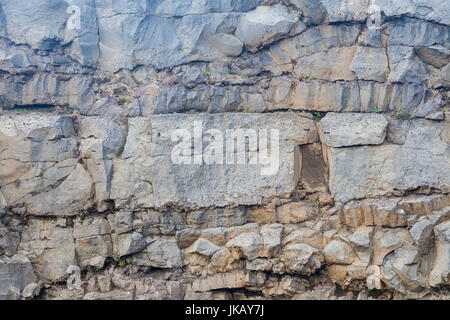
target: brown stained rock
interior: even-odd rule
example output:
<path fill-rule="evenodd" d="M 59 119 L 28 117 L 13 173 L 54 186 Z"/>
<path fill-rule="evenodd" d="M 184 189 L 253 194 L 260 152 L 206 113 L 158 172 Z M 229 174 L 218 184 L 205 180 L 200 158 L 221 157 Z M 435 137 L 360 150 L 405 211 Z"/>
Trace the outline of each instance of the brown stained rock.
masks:
<path fill-rule="evenodd" d="M 344 206 L 341 212 L 343 220 L 346 225 L 354 227 L 365 226 L 376 226 L 399 227 L 407 225 L 406 215 L 402 209 L 398 209 L 397 204 L 399 200 L 393 199 L 385 199 L 375 200 L 367 199 L 369 200 L 355 201 L 351 201 Z"/>
<path fill-rule="evenodd" d="M 203 292 L 220 289 L 229 288 L 227 289 L 238 288 L 243 288 L 247 286 L 251 286 L 255 285 L 256 278 L 252 272 L 238 271 L 232 272 L 215 274 L 202 279 L 195 280 L 192 284 L 192 290 L 199 292 Z"/>
<path fill-rule="evenodd" d="M 277 216 L 277 221 L 280 223 L 298 223 L 312 219 L 315 215 L 315 209 L 311 207 L 310 203 L 304 202 L 293 202 L 282 205 L 276 208 Z"/>
<path fill-rule="evenodd" d="M 438 211 L 450 205 L 450 196 L 447 194 L 437 195 L 425 196 L 419 196 L 415 195 L 403 199 L 399 202 L 398 206 L 404 210 L 406 214 L 410 215 L 415 214 L 420 215 L 429 214 L 433 211 Z"/>
<path fill-rule="evenodd" d="M 324 192 L 328 190 L 327 179 L 328 173 L 328 169 L 323 158 L 322 148 L 320 143 L 311 144 L 300 146 L 301 157 L 302 155 L 300 181 L 302 185 L 306 192 Z"/>

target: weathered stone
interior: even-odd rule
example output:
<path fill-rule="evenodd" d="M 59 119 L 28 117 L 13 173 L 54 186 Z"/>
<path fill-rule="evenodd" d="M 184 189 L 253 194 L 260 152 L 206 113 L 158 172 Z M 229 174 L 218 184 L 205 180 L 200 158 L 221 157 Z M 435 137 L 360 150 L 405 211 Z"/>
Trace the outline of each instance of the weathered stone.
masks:
<path fill-rule="evenodd" d="M 388 46 L 387 53 L 388 53 L 391 72 L 388 79 L 390 83 L 411 83 L 421 85 L 425 83 L 429 78 L 429 73 L 427 65 L 418 57 L 414 54 L 414 50 L 412 47 L 392 45 Z"/>
<path fill-rule="evenodd" d="M 317 136 L 313 120 L 295 114 L 276 113 L 268 115 L 246 114 L 193 115 L 165 115 L 139 119 L 140 122 L 151 122 L 152 129 L 151 142 L 141 147 L 152 156 L 145 159 L 137 157 L 137 153 L 131 158 L 115 161 L 112 182 L 111 198 L 115 200 L 117 208 L 138 206 L 159 208 L 175 202 L 185 206 L 223 206 L 230 203 L 235 203 L 251 205 L 260 203 L 264 197 L 288 194 L 293 191 L 297 182 L 295 158 L 298 151 L 297 145 L 314 142 Z M 195 125 L 202 125 L 208 130 L 213 128 L 221 130 L 224 138 L 226 129 L 251 129 L 259 131 L 264 128 L 274 129 L 289 128 L 280 130 L 280 154 L 278 174 L 274 175 L 261 176 L 261 165 L 237 164 L 223 166 L 219 164 L 202 165 L 176 164 L 171 159 L 171 152 L 177 144 L 171 141 L 171 134 L 176 129 L 185 129 L 192 133 Z M 213 179 L 191 179 L 195 176 L 202 177 L 216 177 Z M 129 132 L 128 139 L 134 141 L 133 135 L 139 132 Z M 247 185 L 247 181 L 260 181 L 256 184 Z M 186 185 L 187 180 L 195 183 Z M 129 150 L 127 141 L 125 151 Z M 194 185 L 201 180 L 201 185 Z M 224 159 L 225 153 L 219 155 Z M 199 143 L 200 136 L 195 138 Z M 144 133 L 150 136 L 150 131 Z M 197 156 L 201 150 L 196 150 Z"/>
<path fill-rule="evenodd" d="M 417 245 L 420 247 L 425 245 L 427 241 L 432 240 L 433 230 L 433 224 L 427 219 L 422 219 L 413 225 L 409 231 L 410 231 L 411 236 Z"/>
<path fill-rule="evenodd" d="M 115 214 L 114 218 L 115 218 L 114 222 L 115 226 L 114 230 L 116 234 L 120 234 L 125 233 L 132 231 L 133 225 L 133 213 L 131 212 L 120 212 Z"/>
<path fill-rule="evenodd" d="M 187 214 L 186 220 L 188 225 L 193 228 L 197 228 L 202 229 L 206 228 L 227 227 L 239 226 L 244 224 L 247 222 L 246 209 L 241 207 L 239 208 L 230 208 L 209 210 L 193 211 Z"/>
<path fill-rule="evenodd" d="M 186 250 L 187 253 L 194 253 L 202 255 L 207 257 L 211 257 L 214 253 L 220 249 L 219 247 L 208 241 L 201 238 L 196 241 L 189 247 Z"/>
<path fill-rule="evenodd" d="M 355 54 L 355 47 L 350 47 L 348 48 L 333 48 L 325 52 L 319 52 L 302 58 L 298 60 L 293 71 L 295 77 L 301 80 L 306 79 L 317 79 L 331 81 L 336 81 L 340 80 L 349 81 L 356 80 L 355 76 L 350 68 L 350 64 Z"/>
<path fill-rule="evenodd" d="M 283 226 L 280 224 L 270 224 L 272 225 L 262 226 L 260 233 L 263 239 L 264 245 L 263 249 L 264 253 L 267 257 L 271 257 L 277 254 L 280 248 L 282 235 L 283 235 Z"/>
<path fill-rule="evenodd" d="M 255 278 L 254 274 L 250 272 L 236 271 L 237 272 L 225 273 L 219 273 L 208 277 L 204 279 L 198 279 L 193 282 L 192 287 L 194 291 L 204 292 L 214 290 L 226 288 L 230 289 L 241 288 L 248 286 L 251 286 L 255 284 Z"/>
<path fill-rule="evenodd" d="M 328 164 L 330 169 L 330 190 L 336 200 L 345 202 L 349 200 L 371 196 L 387 194 L 397 190 L 405 190 L 414 189 L 424 185 L 446 191 L 450 185 L 448 180 L 450 168 L 447 164 L 448 153 L 447 142 L 444 133 L 446 129 L 442 124 L 416 120 L 409 123 L 410 130 L 406 132 L 405 143 L 401 145 L 388 145 L 345 148 L 328 148 L 327 153 Z M 421 146 L 420 150 L 416 146 Z"/>
<path fill-rule="evenodd" d="M 227 248 L 239 255 L 239 257 L 243 257 L 252 260 L 257 258 L 262 255 L 262 251 L 264 247 L 264 242 L 262 237 L 258 234 L 253 232 L 243 233 L 229 241 L 226 245 Z"/>
<path fill-rule="evenodd" d="M 16 255 L 11 258 L 5 257 L 0 258 L 0 300 L 16 300 L 20 299 L 23 289 L 33 281 L 34 278 L 33 269 L 30 262 L 27 257 L 20 255 Z"/>
<path fill-rule="evenodd" d="M 323 236 L 321 232 L 310 229 L 305 227 L 301 227 L 288 234 L 283 240 L 283 246 L 294 244 L 305 244 L 310 246 L 316 249 L 321 250 L 323 249 Z"/>
<path fill-rule="evenodd" d="M 305 22 L 309 24 L 314 24 L 314 25 L 322 23 L 327 17 L 327 11 L 323 6 L 320 1 L 308 0 L 288 0 L 287 2 L 294 6 L 302 12 L 304 17 L 306 21 Z"/>
<path fill-rule="evenodd" d="M 144 249 L 147 245 L 143 235 L 138 232 L 131 232 L 133 233 L 128 233 L 112 236 L 113 243 L 114 253 L 117 257 L 121 257 L 130 255 L 139 252 Z"/>
<path fill-rule="evenodd" d="M 19 248 L 19 253 L 27 256 L 31 262 L 36 273 L 43 279 L 49 281 L 61 281 L 68 277 L 67 268 L 72 265 L 76 265 L 75 246 L 72 229 L 57 227 L 54 221 L 37 219 L 30 219 L 22 234 L 21 242 Z"/>
<path fill-rule="evenodd" d="M 375 48 L 362 46 L 358 46 L 358 48 L 355 56 L 351 63 L 350 68 L 351 71 L 355 72 L 357 79 L 378 81 L 379 82 L 383 82 L 387 80 L 388 74 L 388 59 L 384 48 Z"/>
<path fill-rule="evenodd" d="M 268 260 L 267 259 L 257 258 L 258 259 L 251 260 L 246 262 L 246 269 L 252 271 L 270 271 L 272 267 L 272 263 Z"/>
<path fill-rule="evenodd" d="M 441 68 L 450 62 L 450 50 L 444 47 L 440 46 L 432 46 L 428 47 L 421 47 L 415 48 L 415 52 L 423 61 L 436 67 L 437 68 Z"/>
<path fill-rule="evenodd" d="M 0 228 L 0 255 L 3 256 L 9 256 L 9 257 L 15 254 L 18 248 L 20 241 L 20 233 L 17 231 L 12 230 L 8 230 L 8 228 Z"/>
<path fill-rule="evenodd" d="M 401 247 L 396 249 L 385 257 L 382 268 L 382 278 L 387 284 L 411 298 L 419 298 L 425 295 L 425 291 L 426 283 L 419 273 L 418 264 L 418 250 L 410 245 L 404 245 Z"/>
<path fill-rule="evenodd" d="M 106 219 L 98 218 L 93 219 L 88 219 L 84 221 L 83 225 L 75 225 L 73 235 L 75 239 L 75 249 L 78 262 L 80 267 L 93 266 L 93 267 L 102 268 L 106 259 L 113 256 L 113 246 L 110 231 L 110 226 Z"/>
<path fill-rule="evenodd" d="M 35 283 L 33 282 L 29 284 L 23 289 L 22 296 L 27 299 L 37 297 L 35 296 L 39 296 L 40 290 L 42 289 L 42 285 L 39 283 Z"/>
<path fill-rule="evenodd" d="M 305 244 L 292 244 L 283 248 L 282 253 L 280 256 L 280 260 L 285 264 L 286 268 L 286 272 L 308 276 L 315 273 L 321 266 L 324 261 L 323 255 L 317 250 Z"/>
<path fill-rule="evenodd" d="M 404 210 L 407 214 L 412 215 L 426 215 L 430 214 L 434 211 L 439 211 L 450 205 L 450 196 L 447 194 L 438 195 L 424 196 L 417 195 L 403 198 L 399 203 L 398 206 Z"/>
<path fill-rule="evenodd" d="M 382 39 L 380 30 L 372 28 L 369 28 L 366 33 L 365 38 L 365 42 L 367 46 L 378 48 L 383 47 Z"/>
<path fill-rule="evenodd" d="M 281 223 L 297 223 L 305 221 L 314 217 L 315 211 L 308 203 L 304 202 L 292 202 L 283 205 L 276 208 L 277 216 L 277 221 Z"/>
<path fill-rule="evenodd" d="M 434 261 L 433 267 L 429 275 L 428 279 L 428 283 L 432 286 L 436 286 L 440 284 L 448 284 L 450 281 L 449 275 L 450 265 L 450 221 L 446 221 L 434 227 L 434 232 L 436 239 L 436 257 Z"/>
<path fill-rule="evenodd" d="M 144 265 L 156 267 L 161 268 L 181 268 L 182 264 L 180 253 L 180 251 L 175 241 L 163 239 L 158 239 L 151 243 L 143 253 L 146 257 L 147 260 Z"/>
<path fill-rule="evenodd" d="M 383 115 L 375 114 L 347 113 L 328 113 L 319 123 L 319 133 L 321 141 L 330 147 L 339 147 L 359 145 L 375 145 L 382 144 L 386 136 L 388 122 Z"/>
<path fill-rule="evenodd" d="M 274 7 L 260 6 L 254 10 L 246 13 L 240 17 L 235 34 L 244 44 L 247 49 L 252 52 L 255 52 L 262 47 L 283 37 L 289 34 L 289 33 L 294 26 L 296 21 L 294 17 L 290 15 L 286 9 L 282 7 Z"/>
<path fill-rule="evenodd" d="M 347 203 L 342 210 L 342 220 L 344 224 L 354 227 L 365 226 L 375 226 L 398 227 L 407 226 L 407 218 L 404 210 L 398 208 L 398 200 L 394 199 L 384 199 L 376 200 L 368 199 L 360 201 L 352 201 Z"/>
<path fill-rule="evenodd" d="M 324 249 L 323 254 L 324 252 L 325 262 L 332 264 L 346 264 L 344 265 L 351 264 L 354 260 L 355 254 L 352 248 L 348 244 L 343 241 L 337 240 L 333 240 L 327 244 Z"/>
<path fill-rule="evenodd" d="M 394 229 L 390 230 L 386 229 L 384 230 L 376 230 L 373 237 L 373 253 L 372 262 L 373 264 L 381 266 L 383 263 L 385 256 L 396 249 L 402 247 L 403 243 L 412 244 L 413 241 L 408 231 L 403 229 Z"/>

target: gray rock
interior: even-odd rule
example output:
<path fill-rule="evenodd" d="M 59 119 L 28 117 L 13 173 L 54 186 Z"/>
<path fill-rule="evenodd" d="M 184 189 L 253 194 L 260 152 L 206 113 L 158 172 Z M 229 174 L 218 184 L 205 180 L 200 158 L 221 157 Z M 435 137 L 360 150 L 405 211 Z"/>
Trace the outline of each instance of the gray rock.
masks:
<path fill-rule="evenodd" d="M 264 46 L 281 38 L 289 34 L 289 33 L 296 23 L 296 19 L 283 7 L 276 7 L 260 6 L 254 10 L 246 13 L 240 17 L 235 34 L 244 44 L 247 49 L 252 52 L 255 52 Z"/>
<path fill-rule="evenodd" d="M 27 256 L 33 265 L 34 270 L 41 279 L 51 281 L 62 281 L 69 276 L 66 272 L 68 267 L 76 264 L 75 246 L 72 229 L 66 228 L 56 227 L 56 222 L 51 220 L 45 220 L 34 218 L 29 220 L 28 224 L 23 231 L 19 249 L 19 253 Z"/>
<path fill-rule="evenodd" d="M 229 114 L 207 115 L 165 115 L 134 119 L 134 123 L 129 132 L 122 159 L 114 161 L 111 196 L 116 202 L 116 208 L 133 207 L 162 207 L 175 202 L 181 205 L 195 207 L 224 206 L 229 203 L 250 204 L 257 204 L 265 197 L 290 193 L 296 185 L 295 169 L 296 146 L 316 141 L 316 133 L 314 121 L 296 114 L 282 113 L 272 114 Z M 205 133 L 211 129 L 218 129 L 222 135 L 223 146 L 219 148 L 225 151 L 226 129 L 252 129 L 263 133 L 262 129 L 278 129 L 280 133 L 280 153 L 278 174 L 261 176 L 261 165 L 235 164 L 219 164 L 201 165 L 195 164 L 190 160 L 191 164 L 176 164 L 171 159 L 171 154 L 177 143 L 171 142 L 171 135 L 174 129 L 187 129 L 192 136 L 195 123 L 203 123 L 204 147 L 208 138 Z M 217 153 L 222 162 L 226 161 L 225 153 Z M 144 144 L 136 145 L 135 141 L 145 141 Z M 139 154 L 147 154 L 151 157 L 140 157 Z M 152 134 L 148 131 L 151 122 Z M 128 151 L 134 149 L 134 154 Z"/>
<path fill-rule="evenodd" d="M 186 250 L 187 253 L 194 253 L 202 255 L 207 257 L 211 257 L 214 253 L 220 249 L 220 247 L 219 247 L 207 240 L 201 238 L 196 241 L 188 248 Z"/>
<path fill-rule="evenodd" d="M 440 284 L 448 284 L 449 280 L 450 260 L 450 221 L 445 221 L 434 227 L 434 233 L 437 241 L 436 244 L 436 256 L 433 265 L 433 267 L 428 277 L 428 283 L 432 286 L 436 286 Z"/>
<path fill-rule="evenodd" d="M 368 147 L 336 148 L 329 148 L 328 153 L 330 172 L 330 189 L 336 200 L 345 202 L 352 199 L 359 199 L 369 196 L 388 194 L 396 190 L 405 190 L 414 189 L 424 185 L 447 191 L 450 184 L 449 177 L 450 169 L 447 164 L 448 152 L 448 147 L 444 137 L 445 128 L 442 124 L 425 120 L 415 120 L 406 123 L 405 140 L 404 145 L 385 145 Z"/>
<path fill-rule="evenodd" d="M 371 28 L 370 27 L 367 31 L 365 38 L 365 42 L 367 46 L 379 48 L 383 47 L 382 39 L 380 30 Z"/>
<path fill-rule="evenodd" d="M 9 230 L 11 229 L 1 227 L 0 230 L 0 255 L 5 256 L 9 256 L 9 257 L 15 254 L 18 248 L 20 241 L 20 232 L 18 232 L 22 230 Z"/>
<path fill-rule="evenodd" d="M 113 246 L 110 231 L 110 226 L 106 219 L 100 218 L 91 218 L 84 221 L 82 225 L 77 224 L 74 227 L 73 235 L 75 239 L 75 249 L 79 265 L 82 269 L 87 266 L 92 266 L 98 268 L 103 268 L 106 258 L 113 256 Z"/>
<path fill-rule="evenodd" d="M 31 264 L 28 258 L 22 255 L 16 255 L 11 258 L 5 257 L 0 258 L 0 300 L 16 300 L 20 299 L 22 291 L 28 285 L 32 282 L 34 278 L 33 269 Z"/>
<path fill-rule="evenodd" d="M 422 246 L 428 241 L 429 241 L 433 233 L 433 225 L 430 221 L 426 219 L 422 219 L 413 225 L 410 230 L 411 237 L 412 237 L 418 246 Z"/>
<path fill-rule="evenodd" d="M 419 85 L 425 84 L 429 77 L 429 73 L 427 65 L 418 57 L 416 56 L 412 47 L 404 46 L 392 45 L 387 48 L 391 71 L 388 80 L 392 83 L 411 83 Z"/>
<path fill-rule="evenodd" d="M 322 51 L 299 59 L 293 71 L 295 76 L 300 79 L 318 79 L 330 81 L 344 80 L 349 81 L 355 80 L 355 76 L 350 69 L 350 64 L 355 54 L 355 50 L 354 46 L 349 48 L 333 48 L 327 51 L 323 52 Z"/>
<path fill-rule="evenodd" d="M 130 255 L 141 251 L 147 246 L 147 242 L 146 242 L 144 237 L 141 233 L 137 232 L 133 232 L 131 233 L 127 233 L 118 235 L 113 237 L 113 243 L 114 253 L 117 257 L 121 257 Z"/>
<path fill-rule="evenodd" d="M 352 70 L 356 75 L 358 79 L 378 81 L 378 82 L 382 82 L 386 81 L 388 74 L 388 59 L 384 48 L 375 48 L 362 46 L 358 46 L 356 54 L 350 66 L 350 70 Z"/>
<path fill-rule="evenodd" d="M 402 1 L 376 0 L 371 3 L 379 7 L 380 7 L 387 16 L 399 16 L 403 15 L 408 16 L 413 16 L 421 19 L 428 20 L 448 25 L 450 24 L 450 19 L 446 13 L 450 9 L 448 3 L 437 0 L 422 0 L 418 1 L 408 0 Z"/>
<path fill-rule="evenodd" d="M 410 298 L 419 298 L 425 295 L 426 282 L 419 272 L 418 263 L 418 250 L 407 244 L 406 244 L 401 247 L 394 250 L 393 252 L 386 256 L 382 266 L 382 278 L 388 285 L 404 294 Z"/>
<path fill-rule="evenodd" d="M 322 265 L 324 261 L 323 255 L 317 250 L 305 244 L 292 244 L 283 248 L 282 253 L 280 256 L 280 260 L 285 264 L 286 268 L 286 272 L 308 276 L 315 273 Z"/>
<path fill-rule="evenodd" d="M 175 241 L 166 239 L 160 238 L 150 244 L 147 248 L 145 252 L 146 258 L 144 265 L 149 266 L 160 268 L 178 268 L 182 267 L 182 263 L 180 251 Z"/>
<path fill-rule="evenodd" d="M 29 284 L 23 289 L 22 296 L 25 298 L 33 298 L 37 296 L 39 296 L 40 291 L 42 288 L 42 284 L 40 283 L 35 283 L 33 282 Z"/>
<path fill-rule="evenodd" d="M 115 220 L 114 221 L 115 228 L 114 229 L 115 233 L 118 234 L 126 233 L 131 231 L 133 227 L 133 213 L 131 212 L 119 212 L 114 215 Z"/>
<path fill-rule="evenodd" d="M 341 0 L 343 1 L 327 0 L 320 0 L 322 5 L 328 13 L 328 22 L 351 21 L 363 21 L 368 17 L 366 12 L 369 5 L 369 1 L 365 0 L 361 1 Z"/>
<path fill-rule="evenodd" d="M 256 259 L 261 256 L 264 245 L 263 238 L 258 234 L 254 232 L 248 232 L 240 234 L 240 235 L 227 242 L 226 247 L 233 251 L 236 251 L 242 258 L 246 258 L 250 260 Z"/>
<path fill-rule="evenodd" d="M 324 256 L 327 263 L 332 264 L 342 264 L 346 265 L 350 264 L 354 261 L 355 257 L 355 253 L 350 245 L 343 241 L 339 240 L 331 240 L 325 247 L 323 251 Z"/>
<path fill-rule="evenodd" d="M 283 235 L 283 225 L 279 224 L 270 224 L 272 225 L 263 226 L 260 233 L 263 239 L 264 245 L 264 252 L 269 258 L 277 254 L 280 248 L 281 243 L 281 239 Z"/>
<path fill-rule="evenodd" d="M 349 238 L 350 243 L 351 243 L 354 248 L 358 249 L 362 248 L 363 249 L 368 249 L 370 248 L 371 240 L 371 233 L 368 229 L 362 228 L 358 228 Z"/>
<path fill-rule="evenodd" d="M 330 147 L 341 147 L 359 145 L 376 145 L 381 144 L 384 142 L 386 135 L 388 122 L 383 115 L 377 114 L 349 113 L 329 113 L 323 118 L 322 118 L 318 125 L 321 141 Z"/>
<path fill-rule="evenodd" d="M 327 11 L 323 6 L 320 1 L 310 0 L 288 0 L 287 3 L 291 4 L 301 11 L 305 19 L 306 23 L 315 25 L 320 24 L 327 18 Z"/>

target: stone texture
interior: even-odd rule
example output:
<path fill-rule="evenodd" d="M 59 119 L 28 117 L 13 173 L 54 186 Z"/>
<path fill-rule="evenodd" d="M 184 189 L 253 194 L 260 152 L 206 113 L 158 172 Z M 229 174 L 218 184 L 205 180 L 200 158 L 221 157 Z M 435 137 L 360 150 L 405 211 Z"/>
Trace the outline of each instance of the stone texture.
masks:
<path fill-rule="evenodd" d="M 109 224 L 106 219 L 98 218 L 84 220 L 83 225 L 75 225 L 74 228 L 75 249 L 78 262 L 80 267 L 92 266 L 98 268 L 103 268 L 106 258 L 113 256 L 113 248 Z"/>
<path fill-rule="evenodd" d="M 384 48 L 375 48 L 362 46 L 358 46 L 355 57 L 352 61 L 350 66 L 350 70 L 353 71 L 358 79 L 378 81 L 383 82 L 387 79 L 388 75 L 388 59 Z"/>
<path fill-rule="evenodd" d="M 180 268 L 182 265 L 182 263 L 179 249 L 175 241 L 163 239 L 158 239 L 150 244 L 144 252 L 146 260 L 144 265 L 162 268 Z"/>
<path fill-rule="evenodd" d="M 351 81 L 356 80 L 355 76 L 350 68 L 350 64 L 355 54 L 355 47 L 348 47 L 346 48 L 333 48 L 327 51 L 315 53 L 309 56 L 307 56 L 298 60 L 293 71 L 294 76 L 300 80 L 307 79 L 317 79 L 331 81 L 336 81 L 340 80 Z"/>
<path fill-rule="evenodd" d="M 336 200 L 345 201 L 363 198 L 369 195 L 380 195 L 392 193 L 394 189 L 399 190 L 415 189 L 421 186 L 427 186 L 447 191 L 450 184 L 447 178 L 449 169 L 447 164 L 448 152 L 448 140 L 445 135 L 447 129 L 439 123 L 435 123 L 419 120 L 408 122 L 409 131 L 405 132 L 405 141 L 403 145 L 393 145 L 369 146 L 346 148 L 329 148 L 327 157 L 330 170 L 330 190 Z M 418 149 L 419 144 L 422 148 Z"/>
<path fill-rule="evenodd" d="M 295 17 L 290 15 L 286 9 L 282 7 L 275 7 L 259 6 L 254 10 L 246 13 L 240 17 L 236 30 L 236 35 L 244 44 L 249 51 L 254 52 L 262 47 L 283 37 L 289 34 L 289 33 L 296 23 Z"/>
<path fill-rule="evenodd" d="M 11 258 L 4 257 L 0 258 L 0 300 L 16 300 L 20 299 L 23 289 L 33 281 L 34 278 L 33 269 L 30 262 L 27 257 L 20 255 L 16 255 Z"/>
<path fill-rule="evenodd" d="M 321 266 L 324 261 L 323 255 L 317 250 L 305 244 L 292 244 L 284 247 L 280 259 L 286 266 L 286 270 L 295 274 L 296 273 L 303 275 L 308 276 L 316 272 Z"/>
<path fill-rule="evenodd" d="M 328 113 L 319 123 L 319 134 L 322 142 L 328 146 L 333 148 L 360 145 L 378 145 L 383 143 L 386 136 L 388 123 L 384 116 L 376 114 L 341 113 Z"/>
<path fill-rule="evenodd" d="M 28 257 L 32 264 L 34 270 L 43 280 L 50 281 L 62 281 L 68 277 L 67 268 L 72 265 L 76 265 L 75 244 L 72 229 L 57 227 L 55 222 L 50 220 L 31 219 L 22 234 L 21 242 L 19 248 L 19 253 Z"/>
<path fill-rule="evenodd" d="M 293 191 L 297 181 L 296 170 L 297 145 L 314 142 L 317 136 L 314 123 L 311 119 L 294 114 L 277 113 L 265 116 L 254 114 L 231 114 L 202 116 L 198 115 L 167 115 L 135 119 L 139 124 L 136 132 L 130 131 L 121 160 L 115 161 L 112 183 L 111 198 L 115 200 L 117 207 L 161 207 L 176 202 L 195 207 L 223 206 L 230 203 L 257 204 L 265 197 L 288 194 Z M 174 129 L 187 129 L 193 136 L 195 123 L 203 123 L 203 132 L 214 128 L 222 131 L 223 148 L 225 148 L 226 129 L 247 129 L 260 130 L 264 128 L 280 130 L 280 140 L 279 169 L 275 175 L 261 176 L 261 165 L 238 164 L 234 165 L 195 165 L 191 159 L 189 164 L 176 164 L 171 159 L 171 150 L 177 143 L 171 142 L 171 134 Z M 148 143 L 141 145 L 134 145 L 134 139 L 144 139 Z M 142 152 L 146 152 L 152 156 L 147 159 L 137 157 Z M 152 127 L 152 131 L 142 132 L 148 122 Z M 220 179 L 202 178 L 202 181 L 191 177 L 224 177 Z M 219 154 L 222 162 L 227 163 L 225 154 Z M 248 185 L 248 181 L 257 181 L 261 187 L 252 184 Z M 144 134 L 143 138 L 133 136 L 139 133 Z M 132 157 L 127 155 L 134 149 Z M 294 126 L 287 126 L 290 122 Z M 282 126 L 288 130 L 281 130 Z M 170 185 L 167 181 L 173 181 Z"/>

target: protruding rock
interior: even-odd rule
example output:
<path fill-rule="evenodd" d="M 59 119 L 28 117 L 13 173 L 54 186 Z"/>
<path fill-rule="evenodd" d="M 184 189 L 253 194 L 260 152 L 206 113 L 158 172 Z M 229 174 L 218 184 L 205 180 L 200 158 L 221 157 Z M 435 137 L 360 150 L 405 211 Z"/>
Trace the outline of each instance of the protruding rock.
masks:
<path fill-rule="evenodd" d="M 283 7 L 275 7 L 259 6 L 255 10 L 245 13 L 240 19 L 235 34 L 244 44 L 247 49 L 252 52 L 255 52 L 262 47 L 283 37 L 289 34 L 296 21 L 294 17 L 290 15 L 288 11 Z"/>

